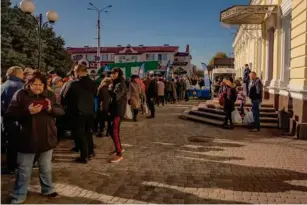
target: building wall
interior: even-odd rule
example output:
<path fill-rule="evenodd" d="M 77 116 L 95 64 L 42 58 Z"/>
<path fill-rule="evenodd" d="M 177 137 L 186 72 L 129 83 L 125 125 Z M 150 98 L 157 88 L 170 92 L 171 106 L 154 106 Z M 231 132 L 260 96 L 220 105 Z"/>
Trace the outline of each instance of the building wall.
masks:
<path fill-rule="evenodd" d="M 288 113 L 287 117 L 280 117 L 281 120 L 288 119 L 288 127 L 281 126 L 281 128 L 286 128 L 292 133 L 302 138 L 307 138 L 307 0 L 253 0 L 250 4 L 278 5 L 278 10 L 276 15 L 272 15 L 261 25 L 261 29 L 257 31 L 244 31 L 245 25 L 241 25 L 236 36 L 233 45 L 236 62 L 235 63 L 235 68 L 237 72 L 237 77 L 241 77 L 243 72 L 242 67 L 246 64 L 252 64 L 251 69 L 257 72 L 258 76 L 262 79 L 265 86 L 265 91 L 264 98 L 270 100 L 274 105 L 277 110 L 281 113 Z"/>

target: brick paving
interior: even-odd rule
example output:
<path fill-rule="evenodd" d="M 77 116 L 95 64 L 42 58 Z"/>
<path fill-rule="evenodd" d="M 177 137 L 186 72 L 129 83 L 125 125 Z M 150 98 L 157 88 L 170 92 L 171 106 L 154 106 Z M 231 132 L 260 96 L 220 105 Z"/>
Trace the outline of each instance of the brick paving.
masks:
<path fill-rule="evenodd" d="M 140 122 L 124 122 L 122 128 L 122 142 L 125 149 L 124 160 L 117 164 L 107 164 L 108 154 L 112 149 L 112 143 L 110 138 L 95 139 L 97 157 L 87 165 L 76 164 L 71 161 L 78 156 L 69 151 L 73 144 L 71 140 L 61 142 L 54 155 L 53 171 L 54 183 L 60 195 L 58 199 L 48 199 L 41 197 L 37 169 L 33 172 L 30 190 L 26 203 L 183 203 L 293 203 L 307 203 L 307 142 L 280 136 L 276 130 L 263 130 L 259 133 L 250 133 L 241 127 L 231 131 L 179 119 L 178 115 L 192 103 L 157 107 L 157 118 L 153 120 L 140 119 Z M 14 177 L 2 175 L 2 203 L 8 203 L 11 189 L 14 182 Z"/>

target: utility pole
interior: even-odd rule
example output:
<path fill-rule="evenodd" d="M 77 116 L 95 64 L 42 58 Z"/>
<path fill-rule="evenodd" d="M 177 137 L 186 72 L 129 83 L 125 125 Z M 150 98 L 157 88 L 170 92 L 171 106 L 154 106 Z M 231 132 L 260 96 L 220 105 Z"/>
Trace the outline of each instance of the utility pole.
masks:
<path fill-rule="evenodd" d="M 101 55 L 101 44 L 100 40 L 101 42 L 100 31 L 101 27 L 100 22 L 100 16 L 101 12 L 108 12 L 107 9 L 112 7 L 112 5 L 110 5 L 104 8 L 100 9 L 95 6 L 91 3 L 88 4 L 91 6 L 88 10 L 92 10 L 96 11 L 98 15 L 97 24 L 97 54 L 96 54 L 97 72 L 100 68 Z"/>

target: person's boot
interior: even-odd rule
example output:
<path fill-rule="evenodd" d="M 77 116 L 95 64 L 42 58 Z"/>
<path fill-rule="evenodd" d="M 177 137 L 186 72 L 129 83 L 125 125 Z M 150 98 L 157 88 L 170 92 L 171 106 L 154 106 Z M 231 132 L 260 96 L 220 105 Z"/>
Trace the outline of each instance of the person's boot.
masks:
<path fill-rule="evenodd" d="M 224 122 L 222 126 L 223 126 L 223 129 L 228 129 L 228 123 L 226 122 Z"/>
<path fill-rule="evenodd" d="M 79 148 L 75 147 L 74 147 L 70 150 L 73 152 L 79 152 Z"/>
<path fill-rule="evenodd" d="M 231 130 L 235 129 L 234 128 L 233 123 L 230 123 L 229 128 Z"/>

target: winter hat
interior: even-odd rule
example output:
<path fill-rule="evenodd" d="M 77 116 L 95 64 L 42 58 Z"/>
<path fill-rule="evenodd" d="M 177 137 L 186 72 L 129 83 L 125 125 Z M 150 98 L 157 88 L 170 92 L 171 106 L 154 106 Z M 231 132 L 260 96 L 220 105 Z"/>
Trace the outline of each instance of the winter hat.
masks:
<path fill-rule="evenodd" d="M 62 78 L 58 76 L 56 78 L 55 76 L 52 80 L 52 85 L 55 86 L 58 82 L 62 80 Z"/>

